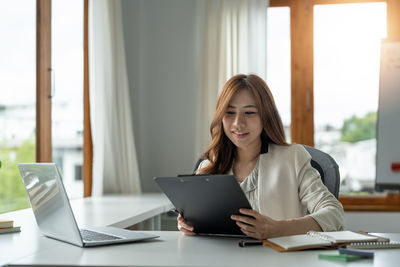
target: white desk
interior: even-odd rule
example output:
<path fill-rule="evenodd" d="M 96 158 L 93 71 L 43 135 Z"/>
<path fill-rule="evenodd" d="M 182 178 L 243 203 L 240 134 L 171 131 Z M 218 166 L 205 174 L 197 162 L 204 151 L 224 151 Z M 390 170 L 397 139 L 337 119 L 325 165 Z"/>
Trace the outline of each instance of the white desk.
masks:
<path fill-rule="evenodd" d="M 144 227 L 150 230 L 160 230 L 160 215 L 174 208 L 174 207 L 164 194 L 154 193 L 156 194 L 144 194 L 137 196 L 118 196 L 96 197 L 78 199 L 71 201 L 71 205 L 78 223 L 81 227 L 90 226 L 113 226 L 122 228 L 126 228 L 135 225 L 139 223 L 148 222 Z"/>
<path fill-rule="evenodd" d="M 65 265 L 116 266 L 250 266 L 345 266 L 400 266 L 400 250 L 396 249 L 389 250 L 376 250 L 374 259 L 368 259 L 347 263 L 341 263 L 324 260 L 319 260 L 317 256 L 322 250 L 280 253 L 269 248 L 260 246 L 240 248 L 238 244 L 239 238 L 210 237 L 198 236 L 192 237 L 184 235 L 178 232 L 172 232 L 150 231 L 161 236 L 158 240 L 129 244 L 84 249 L 59 242 L 52 247 L 11 262 L 13 264 L 29 265 L 31 264 L 52 265 L 56 264 Z M 390 234 L 392 238 L 400 239 L 400 234 Z"/>
<path fill-rule="evenodd" d="M 39 233 L 30 210 L 17 212 L 16 221 L 21 220 L 22 232 L 13 234 L 0 235 L 0 266 L 5 263 L 24 265 L 70 265 L 105 266 L 255 266 L 367 266 L 399 266 L 400 260 L 400 249 L 376 250 L 374 259 L 345 263 L 321 260 L 316 257 L 322 250 L 283 253 L 279 253 L 267 247 L 260 246 L 240 248 L 237 242 L 242 239 L 233 238 L 197 236 L 193 237 L 185 236 L 179 232 L 149 231 L 160 236 L 158 239 L 142 242 L 92 248 L 81 248 L 44 237 Z M 96 215 L 100 223 L 104 222 L 108 225 L 125 225 L 132 222 L 138 222 L 137 218 L 150 219 L 144 214 L 157 214 L 148 211 L 157 209 L 149 208 L 143 212 L 136 211 L 135 203 L 142 203 L 146 196 L 135 199 L 111 198 L 73 201 L 74 210 L 77 214 L 78 222 L 89 223 L 94 222 Z M 153 205 L 165 211 L 171 207 L 169 202 L 161 196 L 158 203 Z M 400 240 L 400 234 L 387 234 L 392 240 Z M 121 209 L 119 214 L 117 205 L 114 203 L 119 203 Z M 132 207 L 125 203 L 132 202 Z M 107 213 L 110 217 L 102 216 Z M 116 221 L 119 216 L 120 222 Z"/>
<path fill-rule="evenodd" d="M 96 197 L 72 200 L 71 203 L 77 222 L 80 227 L 91 226 L 114 226 L 124 228 L 143 222 L 147 223 L 143 226 L 149 229 L 160 230 L 160 215 L 165 212 L 172 209 L 173 206 L 167 198 L 162 194 L 143 194 L 138 196 L 114 196 Z M 44 237 L 40 232 L 38 228 L 31 209 L 17 211 L 0 215 L 0 218 L 14 219 L 16 225 L 21 226 L 21 233 L 0 234 L 0 267 L 4 264 L 28 255 L 34 255 L 39 252 L 44 251 L 59 244 L 61 242 Z"/>

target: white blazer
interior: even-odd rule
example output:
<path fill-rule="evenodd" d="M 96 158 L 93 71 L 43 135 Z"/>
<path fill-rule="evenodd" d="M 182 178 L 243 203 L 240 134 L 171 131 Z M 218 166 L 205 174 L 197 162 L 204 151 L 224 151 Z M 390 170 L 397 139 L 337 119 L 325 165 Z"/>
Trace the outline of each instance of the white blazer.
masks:
<path fill-rule="evenodd" d="M 280 146 L 282 145 L 269 144 L 267 153 L 260 155 L 259 166 L 258 189 L 260 213 L 277 220 L 301 217 L 306 216 L 308 211 L 321 227 L 323 231 L 331 231 L 342 230 L 344 225 L 344 212 L 341 203 L 333 196 L 322 182 L 319 172 L 311 166 L 311 156 L 302 145 Z"/>

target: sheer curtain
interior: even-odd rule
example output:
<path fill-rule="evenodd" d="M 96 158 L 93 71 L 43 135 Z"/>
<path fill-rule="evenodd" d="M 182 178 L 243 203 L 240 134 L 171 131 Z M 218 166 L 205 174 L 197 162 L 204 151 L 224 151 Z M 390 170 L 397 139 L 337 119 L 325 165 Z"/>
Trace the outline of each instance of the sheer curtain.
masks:
<path fill-rule="evenodd" d="M 93 168 L 93 195 L 120 193 L 128 194 L 141 192 L 137 158 L 134 140 L 128 82 L 126 70 L 125 54 L 123 38 L 121 4 L 119 0 L 96 0 L 90 1 L 89 12 L 89 49 L 90 95 L 92 134 L 94 155 Z"/>
<path fill-rule="evenodd" d="M 244 73 L 244 74 L 253 73 L 258 75 L 264 79 L 266 78 L 266 58 L 267 44 L 266 40 L 267 28 L 267 8 L 270 1 L 264 0 L 223 0 L 219 1 L 209 0 L 199 2 L 200 12 L 203 18 L 204 28 L 202 35 L 204 41 L 202 71 L 203 75 L 202 80 L 201 102 L 200 106 L 198 124 L 196 151 L 203 152 L 210 142 L 209 127 L 213 117 L 219 92 L 226 81 L 235 74 Z"/>

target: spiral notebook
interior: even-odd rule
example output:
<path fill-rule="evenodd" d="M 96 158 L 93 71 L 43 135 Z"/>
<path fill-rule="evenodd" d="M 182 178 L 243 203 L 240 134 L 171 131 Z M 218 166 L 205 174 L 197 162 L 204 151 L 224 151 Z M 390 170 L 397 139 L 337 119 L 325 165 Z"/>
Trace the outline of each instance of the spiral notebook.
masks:
<path fill-rule="evenodd" d="M 357 233 L 350 231 L 322 232 L 317 232 L 311 231 L 306 234 L 280 237 L 263 240 L 263 244 L 271 247 L 276 250 L 281 252 L 286 251 L 293 251 L 311 249 L 319 248 L 332 249 L 347 245 L 351 243 L 368 242 L 374 242 L 378 241 L 379 237 L 370 235 Z"/>
<path fill-rule="evenodd" d="M 391 241 L 387 241 L 369 242 L 358 242 L 350 243 L 348 246 L 347 244 L 347 248 L 362 249 L 385 249 L 400 248 L 400 241 L 395 241 L 389 240 Z"/>

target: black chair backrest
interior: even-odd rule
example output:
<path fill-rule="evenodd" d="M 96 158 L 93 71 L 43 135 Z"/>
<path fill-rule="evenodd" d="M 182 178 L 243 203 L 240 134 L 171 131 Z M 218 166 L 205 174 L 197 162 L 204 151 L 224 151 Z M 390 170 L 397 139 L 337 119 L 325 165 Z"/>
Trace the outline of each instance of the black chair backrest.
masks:
<path fill-rule="evenodd" d="M 323 183 L 334 196 L 338 199 L 340 183 L 340 178 L 339 167 L 335 160 L 328 154 L 322 151 L 315 148 L 304 145 L 304 148 L 308 151 L 312 158 L 311 163 L 312 167 L 314 167 L 320 174 Z"/>

